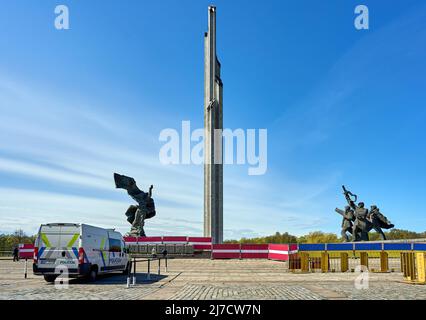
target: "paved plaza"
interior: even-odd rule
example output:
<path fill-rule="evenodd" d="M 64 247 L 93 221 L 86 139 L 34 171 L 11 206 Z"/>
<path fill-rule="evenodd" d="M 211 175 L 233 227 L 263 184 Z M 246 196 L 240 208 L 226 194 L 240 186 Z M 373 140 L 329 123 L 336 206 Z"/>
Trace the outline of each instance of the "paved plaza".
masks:
<path fill-rule="evenodd" d="M 174 259 L 169 260 L 167 273 L 161 265 L 161 275 L 151 275 L 151 281 L 147 279 L 147 263 L 138 263 L 137 272 L 137 286 L 126 289 L 126 277 L 120 274 L 104 276 L 93 284 L 79 279 L 71 279 L 68 288 L 46 283 L 42 277 L 33 275 L 29 264 L 28 278 L 24 280 L 24 261 L 16 263 L 9 260 L 0 260 L 0 299 L 57 299 L 61 300 L 78 299 L 156 299 L 199 300 L 266 299 L 291 300 L 305 299 L 313 300 L 336 299 L 340 300 L 353 299 L 426 299 L 426 286 L 405 284 L 400 273 L 369 273 L 368 289 L 356 289 L 355 280 L 361 275 L 353 273 L 326 273 L 294 274 L 287 271 L 285 263 L 266 260 L 221 260 L 199 259 Z M 150 269 L 157 273 L 157 262 L 154 262 Z"/>

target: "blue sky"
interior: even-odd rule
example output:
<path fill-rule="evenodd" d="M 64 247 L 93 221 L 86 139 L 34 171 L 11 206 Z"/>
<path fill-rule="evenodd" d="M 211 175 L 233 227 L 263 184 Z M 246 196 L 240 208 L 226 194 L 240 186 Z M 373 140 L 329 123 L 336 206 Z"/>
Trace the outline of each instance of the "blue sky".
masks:
<path fill-rule="evenodd" d="M 340 219 L 333 208 L 345 205 L 340 186 L 344 183 L 369 205 L 376 203 L 398 228 L 426 231 L 423 202 L 426 191 L 425 111 L 426 91 L 426 2 L 413 0 L 383 1 L 233 1 L 215 1 L 218 11 L 218 49 L 224 85 L 224 127 L 233 129 L 266 128 L 268 132 L 268 172 L 262 176 L 247 176 L 247 166 L 224 166 L 224 216 L 225 238 L 249 237 L 287 231 L 299 235 L 316 230 L 339 233 Z M 203 167 L 194 165 L 162 166 L 157 155 L 162 145 L 158 138 L 163 128 L 180 128 L 182 120 L 190 120 L 194 129 L 203 127 L 203 35 L 207 27 L 207 1 L 44 1 L 10 1 L 0 6 L 0 232 L 11 232 L 20 227 L 33 234 L 40 223 L 72 221 L 117 228 L 125 233 L 129 228 L 123 214 L 131 201 L 125 193 L 114 188 L 112 175 L 114 171 L 134 176 L 143 189 L 153 183 L 158 215 L 145 223 L 148 235 L 201 235 L 203 210 Z M 54 7 L 63 3 L 70 8 L 70 30 L 59 31 L 54 28 Z M 354 29 L 354 7 L 360 4 L 368 5 L 370 12 L 370 29 L 361 31 Z"/>

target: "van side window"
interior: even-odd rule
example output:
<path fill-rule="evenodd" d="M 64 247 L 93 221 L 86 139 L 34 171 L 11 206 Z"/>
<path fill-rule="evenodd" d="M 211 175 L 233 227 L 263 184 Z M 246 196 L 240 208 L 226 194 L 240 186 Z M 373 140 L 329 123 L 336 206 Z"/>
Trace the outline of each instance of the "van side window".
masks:
<path fill-rule="evenodd" d="M 121 252 L 121 241 L 117 239 L 111 239 L 110 237 L 109 242 L 109 251 L 112 252 Z"/>

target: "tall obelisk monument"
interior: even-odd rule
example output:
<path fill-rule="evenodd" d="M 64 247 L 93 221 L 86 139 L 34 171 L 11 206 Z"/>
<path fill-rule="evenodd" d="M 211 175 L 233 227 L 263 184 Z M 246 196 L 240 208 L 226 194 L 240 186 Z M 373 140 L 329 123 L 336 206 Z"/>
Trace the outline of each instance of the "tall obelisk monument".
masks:
<path fill-rule="evenodd" d="M 223 152 L 222 140 L 223 118 L 223 85 L 220 76 L 220 64 L 216 56 L 216 7 L 209 5 L 208 12 L 208 30 L 205 34 L 205 67 L 204 122 L 205 129 L 204 144 L 204 236 L 211 237 L 213 243 L 223 243 Z"/>

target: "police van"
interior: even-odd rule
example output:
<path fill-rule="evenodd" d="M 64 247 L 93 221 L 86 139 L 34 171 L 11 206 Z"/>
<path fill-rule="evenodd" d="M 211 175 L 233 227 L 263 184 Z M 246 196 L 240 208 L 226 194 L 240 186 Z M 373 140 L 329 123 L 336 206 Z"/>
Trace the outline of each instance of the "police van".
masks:
<path fill-rule="evenodd" d="M 121 234 L 113 229 L 105 229 L 84 224 L 60 223 L 53 223 L 51 224 L 42 224 L 40 228 L 35 242 L 34 251 L 34 256 L 33 271 L 35 275 L 43 275 L 46 282 L 54 282 L 58 275 L 74 277 L 87 277 L 90 281 L 95 281 L 98 275 L 106 273 L 120 271 L 126 274 L 130 266 L 128 254 Z"/>

